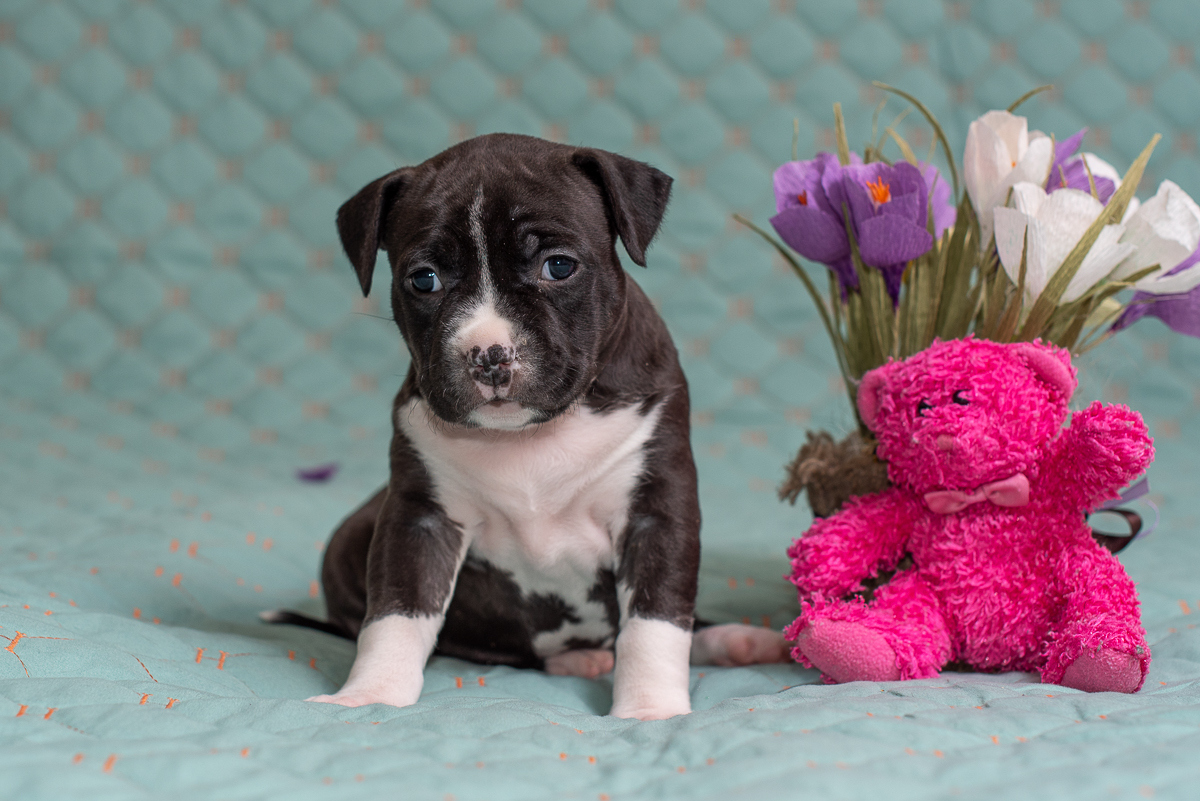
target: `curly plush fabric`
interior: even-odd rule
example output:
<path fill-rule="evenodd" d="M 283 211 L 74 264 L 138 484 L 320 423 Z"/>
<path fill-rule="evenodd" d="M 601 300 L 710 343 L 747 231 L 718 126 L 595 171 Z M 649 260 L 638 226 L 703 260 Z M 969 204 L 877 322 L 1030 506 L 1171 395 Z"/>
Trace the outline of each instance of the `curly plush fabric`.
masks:
<path fill-rule="evenodd" d="M 864 376 L 857 401 L 864 420 L 876 433 L 894 488 L 851 501 L 843 511 L 817 523 L 788 549 L 803 611 L 784 633 L 798 644 L 792 654 L 801 663 L 820 668 L 828 680 L 882 680 L 880 649 L 893 659 L 901 679 L 931 677 L 952 660 L 982 671 L 1037 670 L 1044 681 L 1090 690 L 1134 691 L 1142 685 L 1150 660 L 1134 585 L 1116 558 L 1093 540 L 1084 516 L 1142 473 L 1153 459 L 1153 445 L 1141 416 L 1124 406 L 1093 403 L 1063 428 L 1076 377 L 1067 352 L 1041 343 L 1001 344 L 969 338 L 938 343 L 906 360 L 888 363 Z M 863 580 L 894 569 L 907 553 L 913 566 L 898 573 L 868 602 L 850 596 L 864 589 Z M 932 511 L 930 502 L 949 489 L 968 503 L 950 515 Z M 987 488 L 1021 486 L 1028 484 L 1028 503 L 1011 506 L 1013 493 L 988 493 Z"/>

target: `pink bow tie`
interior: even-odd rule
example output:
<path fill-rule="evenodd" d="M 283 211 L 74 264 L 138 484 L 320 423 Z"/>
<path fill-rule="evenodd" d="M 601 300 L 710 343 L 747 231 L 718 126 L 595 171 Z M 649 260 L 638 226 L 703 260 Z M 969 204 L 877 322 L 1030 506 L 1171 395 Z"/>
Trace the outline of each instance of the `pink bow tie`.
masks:
<path fill-rule="evenodd" d="M 995 505 L 1005 507 L 1017 507 L 1029 504 L 1029 481 L 1023 473 L 1017 473 L 1008 478 L 983 485 L 971 493 L 955 490 L 942 490 L 926 493 L 923 497 L 928 508 L 935 513 L 946 515 L 953 514 L 973 504 L 988 501 Z"/>

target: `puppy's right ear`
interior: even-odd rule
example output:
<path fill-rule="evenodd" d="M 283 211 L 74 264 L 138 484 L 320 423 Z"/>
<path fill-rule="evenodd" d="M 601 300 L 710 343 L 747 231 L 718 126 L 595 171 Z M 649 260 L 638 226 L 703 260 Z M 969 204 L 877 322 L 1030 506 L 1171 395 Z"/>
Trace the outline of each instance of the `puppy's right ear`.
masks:
<path fill-rule="evenodd" d="M 601 150 L 589 148 L 579 148 L 573 157 L 573 164 L 601 190 L 611 214 L 613 224 L 631 259 L 640 266 L 646 267 L 645 252 L 661 223 L 670 195 L 672 180 L 668 175 L 647 164 Z"/>
<path fill-rule="evenodd" d="M 337 213 L 337 228 L 344 249 L 357 274 L 364 296 L 369 294 L 377 255 L 380 248 L 380 233 L 388 213 L 402 193 L 411 173 L 411 168 L 401 168 L 370 183 L 340 207 Z"/>

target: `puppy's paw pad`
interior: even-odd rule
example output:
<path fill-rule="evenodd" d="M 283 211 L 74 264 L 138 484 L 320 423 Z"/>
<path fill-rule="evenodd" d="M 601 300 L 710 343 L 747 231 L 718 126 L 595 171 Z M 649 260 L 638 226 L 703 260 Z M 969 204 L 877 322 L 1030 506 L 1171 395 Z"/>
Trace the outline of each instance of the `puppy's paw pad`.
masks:
<path fill-rule="evenodd" d="M 786 644 L 781 633 L 769 629 L 740 624 L 725 624 L 702 629 L 693 636 L 692 663 L 734 667 L 758 664 L 784 662 L 788 660 Z"/>
<path fill-rule="evenodd" d="M 596 649 L 582 649 L 562 653 L 547 658 L 545 662 L 545 672 L 552 675 L 570 676 L 594 679 L 601 675 L 611 672 L 614 665 L 614 654 L 612 650 Z"/>

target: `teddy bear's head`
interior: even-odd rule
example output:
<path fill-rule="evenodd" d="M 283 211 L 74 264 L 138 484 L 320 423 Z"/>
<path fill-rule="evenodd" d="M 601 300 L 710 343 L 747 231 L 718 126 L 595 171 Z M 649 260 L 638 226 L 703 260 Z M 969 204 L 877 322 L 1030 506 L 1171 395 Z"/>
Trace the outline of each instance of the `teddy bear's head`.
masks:
<path fill-rule="evenodd" d="M 1067 351 L 1039 343 L 1002 344 L 971 338 L 939 342 L 903 361 L 890 362 L 863 375 L 856 401 L 863 421 L 877 435 L 879 457 L 887 461 L 891 482 L 919 493 L 940 489 L 969 490 L 1022 473 L 1030 479 L 1036 479 L 1038 466 L 1066 419 L 1068 402 L 1077 384 Z"/>

